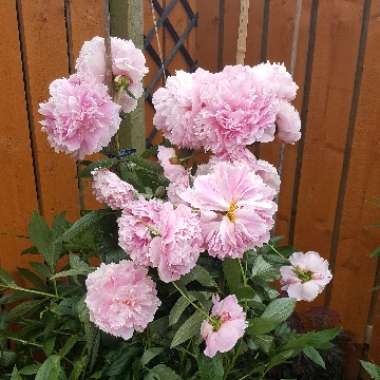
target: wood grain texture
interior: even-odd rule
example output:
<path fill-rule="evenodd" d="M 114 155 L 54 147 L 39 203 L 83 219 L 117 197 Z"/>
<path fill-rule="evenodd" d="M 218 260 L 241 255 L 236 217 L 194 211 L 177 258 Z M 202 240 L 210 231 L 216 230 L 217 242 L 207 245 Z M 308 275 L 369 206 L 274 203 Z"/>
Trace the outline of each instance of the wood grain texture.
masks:
<path fill-rule="evenodd" d="M 48 1 L 38 0 L 30 1 L 21 0 L 22 22 L 24 27 L 26 62 L 28 69 L 28 81 L 30 92 L 32 115 L 32 126 L 35 137 L 36 154 L 35 161 L 41 193 L 42 214 L 50 220 L 56 214 L 62 211 L 67 211 L 68 218 L 75 219 L 79 213 L 79 201 L 75 161 L 72 157 L 62 154 L 57 155 L 49 145 L 38 123 L 40 119 L 38 112 L 38 104 L 48 98 L 48 87 L 51 80 L 68 75 L 68 61 L 63 1 Z"/>
<path fill-rule="evenodd" d="M 308 108 L 307 129 L 305 136 L 305 142 L 296 218 L 294 245 L 302 251 L 313 250 L 317 251 L 324 257 L 329 257 L 332 232 L 334 221 L 347 130 L 356 68 L 356 63 L 360 32 L 362 6 L 357 2 L 332 1 L 328 3 L 321 1 L 319 5 L 310 97 Z M 317 299 L 316 304 L 321 304 L 323 300 L 323 295 Z M 335 35 L 333 40 L 330 35 Z"/>
<path fill-rule="evenodd" d="M 376 47 L 380 37 L 380 4 L 372 1 L 362 81 L 352 148 L 350 165 L 340 233 L 340 242 L 338 247 L 335 276 L 332 291 L 332 307 L 339 312 L 343 325 L 354 333 L 358 342 L 362 342 L 365 328 L 376 266 L 376 259 L 368 257 L 369 253 L 380 244 L 380 230 L 369 225 L 380 222 L 380 209 L 376 204 L 380 196 L 380 132 L 379 128 L 380 116 L 380 101 L 378 95 L 380 80 L 379 53 Z M 380 318 L 377 318 L 373 338 L 371 353 L 380 362 Z"/>
<path fill-rule="evenodd" d="M 0 32 L 2 37 L 0 41 L 0 86 L 1 90 L 0 103 L 0 112 L 2 119 L 0 126 L 0 161 L 2 177 L 5 182 L 0 188 L 0 213 L 1 217 L 0 240 L 1 249 L 0 256 L 0 266 L 7 270 L 14 272 L 17 267 L 26 264 L 25 256 L 20 256 L 20 251 L 30 245 L 27 239 L 18 236 L 27 234 L 28 221 L 33 211 L 38 209 L 38 205 L 33 166 L 33 160 L 28 123 L 27 107 L 24 90 L 23 75 L 16 8 L 14 1 L 5 1 L 0 8 Z"/>

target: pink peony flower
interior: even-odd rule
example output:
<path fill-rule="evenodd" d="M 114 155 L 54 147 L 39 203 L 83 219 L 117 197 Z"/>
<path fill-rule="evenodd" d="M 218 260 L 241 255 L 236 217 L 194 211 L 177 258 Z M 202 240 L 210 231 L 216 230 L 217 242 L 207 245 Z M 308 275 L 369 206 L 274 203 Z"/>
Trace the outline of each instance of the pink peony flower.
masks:
<path fill-rule="evenodd" d="M 282 290 L 286 290 L 290 298 L 294 298 L 298 301 L 304 300 L 310 302 L 314 300 L 323 290 L 327 284 L 331 281 L 332 275 L 329 269 L 328 261 L 320 257 L 320 255 L 316 252 L 309 251 L 305 253 L 299 252 L 294 252 L 289 259 L 291 266 L 284 266 L 280 268 L 281 276 Z"/>
<path fill-rule="evenodd" d="M 141 50 L 135 47 L 134 43 L 130 40 L 124 40 L 113 36 L 111 39 L 112 65 L 112 69 L 116 84 L 121 88 L 118 101 L 121 105 L 124 112 L 131 112 L 137 107 L 137 100 L 143 93 L 143 88 L 142 81 L 144 76 L 148 71 L 145 58 Z M 84 43 L 82 47 L 76 63 L 76 68 L 79 75 L 84 78 L 94 78 L 99 82 L 103 83 L 106 69 L 105 58 L 104 59 L 105 51 L 104 38 L 96 36 L 92 39 Z M 128 94 L 128 90 L 134 96 L 133 98 Z"/>
<path fill-rule="evenodd" d="M 131 203 L 128 208 L 124 209 L 121 216 L 118 220 L 119 234 L 118 238 L 120 247 L 125 250 L 128 255 L 136 264 L 148 266 L 152 264 L 149 253 L 150 245 L 154 235 L 159 233 L 154 226 L 159 218 L 159 214 L 163 204 L 159 201 L 154 199 L 148 201 L 141 197 L 140 199 Z"/>
<path fill-rule="evenodd" d="M 214 306 L 213 306 L 211 314 L 211 320 L 204 320 L 201 326 L 201 336 L 206 342 L 206 347 L 204 351 L 204 354 L 209 357 L 214 357 L 219 352 L 225 352 L 230 351 L 241 337 L 243 337 L 246 327 L 247 329 L 246 315 L 242 308 L 239 304 L 235 295 L 230 295 L 219 302 L 219 297 L 213 299 Z"/>
<path fill-rule="evenodd" d="M 100 329 L 114 336 L 121 337 L 126 340 L 131 338 L 135 331 L 142 332 L 153 319 L 156 312 L 161 303 L 157 295 L 155 284 L 149 276 L 145 268 L 137 266 L 132 262 L 127 260 L 123 260 L 117 264 L 112 263 L 107 265 L 102 263 L 100 267 L 95 271 L 89 274 L 86 280 L 87 293 L 85 301 L 90 313 L 90 320 L 96 324 Z"/>
<path fill-rule="evenodd" d="M 228 66 L 221 72 L 213 75 L 213 79 L 203 86 L 200 92 L 202 107 L 195 120 L 195 131 L 200 138 L 205 149 L 209 150 L 218 155 L 230 155 L 237 149 L 241 149 L 257 141 L 268 142 L 274 140 L 276 113 L 273 96 L 255 88 L 249 71 L 246 66 L 237 65 L 235 66 Z"/>
<path fill-rule="evenodd" d="M 202 142 L 195 132 L 194 127 L 194 119 L 200 110 L 201 104 L 199 96 L 201 91 L 200 86 L 202 83 L 212 77 L 212 74 L 199 68 L 195 73 L 190 74 L 181 70 L 177 71 L 175 76 L 172 76 L 167 79 L 166 86 L 158 89 L 153 96 L 153 103 L 156 111 L 153 122 L 157 129 L 161 131 L 166 138 L 173 144 L 183 148 L 187 148 L 198 149 L 202 146 Z"/>
<path fill-rule="evenodd" d="M 92 172 L 93 180 L 93 188 L 97 201 L 101 203 L 105 203 L 114 210 L 121 209 L 125 208 L 135 197 L 136 191 L 133 186 L 126 182 L 120 179 L 116 174 L 112 172 L 107 169 L 96 169 Z"/>
<path fill-rule="evenodd" d="M 116 134 L 121 121 L 119 114 L 120 106 L 113 102 L 107 92 L 107 87 L 100 83 L 90 82 L 81 80 L 77 75 L 73 75 L 68 78 L 58 79 L 52 82 L 49 87 L 50 97 L 48 101 L 40 104 L 39 113 L 44 116 L 44 120 L 41 121 L 42 129 L 48 136 L 48 140 L 51 146 L 58 152 L 72 153 L 78 159 L 82 159 L 85 155 L 94 153 L 99 151 L 110 143 L 112 136 Z"/>
<path fill-rule="evenodd" d="M 263 179 L 248 169 L 246 165 L 237 163 L 220 162 L 214 166 L 209 174 L 197 176 L 194 181 L 194 187 L 188 189 L 180 196 L 195 208 L 200 209 L 202 231 L 208 253 L 212 256 L 222 259 L 226 257 L 241 258 L 246 250 L 262 245 L 269 240 L 269 233 L 273 223 L 273 216 L 277 209 L 276 203 L 272 201 L 277 191 L 264 183 Z"/>
<path fill-rule="evenodd" d="M 175 205 L 183 203 L 183 201 L 180 197 L 179 194 L 183 192 L 189 185 L 189 177 L 190 173 L 180 164 L 175 162 L 177 159 L 174 148 L 168 148 L 163 146 L 159 146 L 158 151 L 158 157 L 159 161 L 164 170 L 164 174 L 170 181 L 170 183 L 167 190 L 167 194 L 170 201 Z"/>
<path fill-rule="evenodd" d="M 278 110 L 276 118 L 277 132 L 279 139 L 286 143 L 293 144 L 298 141 L 301 137 L 301 123 L 300 116 L 297 110 L 290 104 L 282 101 L 278 103 L 277 110 Z"/>
<path fill-rule="evenodd" d="M 158 236 L 154 237 L 150 244 L 150 249 L 149 253 L 153 268 L 157 266 L 159 276 L 162 281 L 167 282 L 175 281 L 185 274 L 190 272 L 196 264 L 203 245 L 202 234 L 198 216 L 188 207 L 184 205 L 180 205 L 174 209 L 172 203 L 166 202 L 161 209 L 159 219 L 155 226 L 159 232 Z"/>
<path fill-rule="evenodd" d="M 297 84 L 294 81 L 290 73 L 287 72 L 286 67 L 282 64 L 272 63 L 268 62 L 259 64 L 251 68 L 250 73 L 252 76 L 252 80 L 256 88 L 266 92 L 270 93 L 277 98 L 292 102 L 296 96 L 298 88 Z"/>

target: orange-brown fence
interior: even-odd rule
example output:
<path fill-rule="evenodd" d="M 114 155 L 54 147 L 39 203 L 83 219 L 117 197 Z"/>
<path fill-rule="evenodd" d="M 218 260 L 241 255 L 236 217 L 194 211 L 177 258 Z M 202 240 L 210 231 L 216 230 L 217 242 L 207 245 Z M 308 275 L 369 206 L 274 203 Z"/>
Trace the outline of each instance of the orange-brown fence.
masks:
<path fill-rule="evenodd" d="M 331 261 L 334 271 L 334 281 L 328 292 L 319 298 L 317 304 L 328 306 L 338 312 L 344 328 L 353 332 L 358 343 L 370 342 L 370 358 L 380 363 L 380 306 L 375 307 L 372 289 L 379 274 L 377 260 L 368 255 L 380 242 L 380 230 L 369 226 L 380 222 L 380 209 L 375 205 L 380 196 L 380 72 L 378 42 L 380 38 L 380 2 L 368 0 L 303 0 L 295 76 L 300 88 L 295 106 L 300 110 L 303 124 L 303 139 L 297 145 L 286 148 L 277 232 L 301 250 L 316 250 Z M 67 5 L 71 15 L 72 54 L 75 58 L 83 41 L 104 32 L 104 0 L 2 0 L 0 6 L 0 55 L 1 164 L 3 181 L 0 191 L 1 208 L 0 265 L 11 271 L 27 261 L 19 253 L 28 243 L 20 235 L 26 235 L 28 220 L 32 211 L 38 208 L 48 219 L 64 209 L 72 219 L 79 215 L 79 196 L 75 162 L 69 157 L 55 154 L 49 147 L 37 123 L 37 107 L 39 102 L 47 97 L 48 85 L 54 78 L 68 74 Z M 200 66 L 214 71 L 235 62 L 240 0 L 191 0 L 190 5 L 199 15 L 198 27 L 190 33 L 185 44 Z M 246 63 L 254 64 L 267 59 L 289 65 L 290 61 L 296 0 L 250 0 Z M 183 3 L 178 1 L 167 16 L 179 35 L 186 29 L 187 18 Z M 259 148 L 260 157 L 276 164 L 279 153 L 279 144 L 261 144 Z M 175 43 L 167 28 L 160 28 L 158 34 L 164 57 L 168 55 Z M 183 56 L 178 52 L 167 68 L 171 73 L 180 68 L 188 68 Z M 145 32 L 152 27 L 151 0 L 144 0 Z M 145 114 L 147 134 L 151 131 L 153 109 L 147 104 Z M 153 78 L 159 67 L 149 57 L 150 72 L 147 81 Z M 84 191 L 85 207 L 95 205 L 89 191 Z M 162 0 L 158 3 L 164 8 L 170 4 L 170 0 Z M 151 45 L 158 51 L 155 37 Z"/>

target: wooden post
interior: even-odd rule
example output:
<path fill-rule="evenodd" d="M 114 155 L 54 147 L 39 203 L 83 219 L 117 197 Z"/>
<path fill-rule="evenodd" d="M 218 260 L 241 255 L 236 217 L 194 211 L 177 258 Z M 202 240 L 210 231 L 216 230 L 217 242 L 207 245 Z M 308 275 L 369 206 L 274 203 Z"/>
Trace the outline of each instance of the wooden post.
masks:
<path fill-rule="evenodd" d="M 143 2 L 140 0 L 110 0 L 110 23 L 111 35 L 126 39 L 131 39 L 138 48 L 143 49 L 143 30 L 144 26 L 143 9 Z M 128 114 L 121 124 L 119 132 L 119 137 L 121 148 L 129 147 L 134 148 L 140 153 L 145 150 L 145 133 L 144 110 L 144 97 L 142 96 L 138 101 L 138 106 L 134 111 Z"/>

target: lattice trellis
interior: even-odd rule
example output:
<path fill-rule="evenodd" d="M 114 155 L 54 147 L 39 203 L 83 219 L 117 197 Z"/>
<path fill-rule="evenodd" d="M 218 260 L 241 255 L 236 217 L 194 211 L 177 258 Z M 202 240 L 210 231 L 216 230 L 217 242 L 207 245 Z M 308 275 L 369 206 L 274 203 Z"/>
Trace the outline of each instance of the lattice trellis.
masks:
<path fill-rule="evenodd" d="M 187 66 L 188 72 L 193 72 L 197 67 L 197 61 L 195 61 L 186 47 L 185 43 L 191 31 L 197 24 L 198 14 L 193 12 L 192 8 L 187 0 L 172 0 L 163 9 L 158 0 L 152 0 L 153 7 L 159 18 L 157 19 L 156 26 L 153 26 L 144 37 L 144 49 L 149 55 L 157 66 L 157 72 L 145 89 L 144 95 L 147 103 L 152 107 L 152 94 L 156 85 L 162 78 L 164 74 L 168 77 L 171 73 L 167 69 L 169 65 L 173 60 L 177 53 L 181 54 Z M 162 26 L 166 30 L 172 39 L 175 45 L 171 50 L 162 60 L 159 54 L 152 45 L 152 39 L 155 38 L 156 33 Z M 179 2 L 185 11 L 188 20 L 186 28 L 180 36 L 178 34 L 168 17 L 173 9 Z M 147 148 L 151 146 L 153 140 L 158 131 L 154 128 L 146 139 Z"/>

